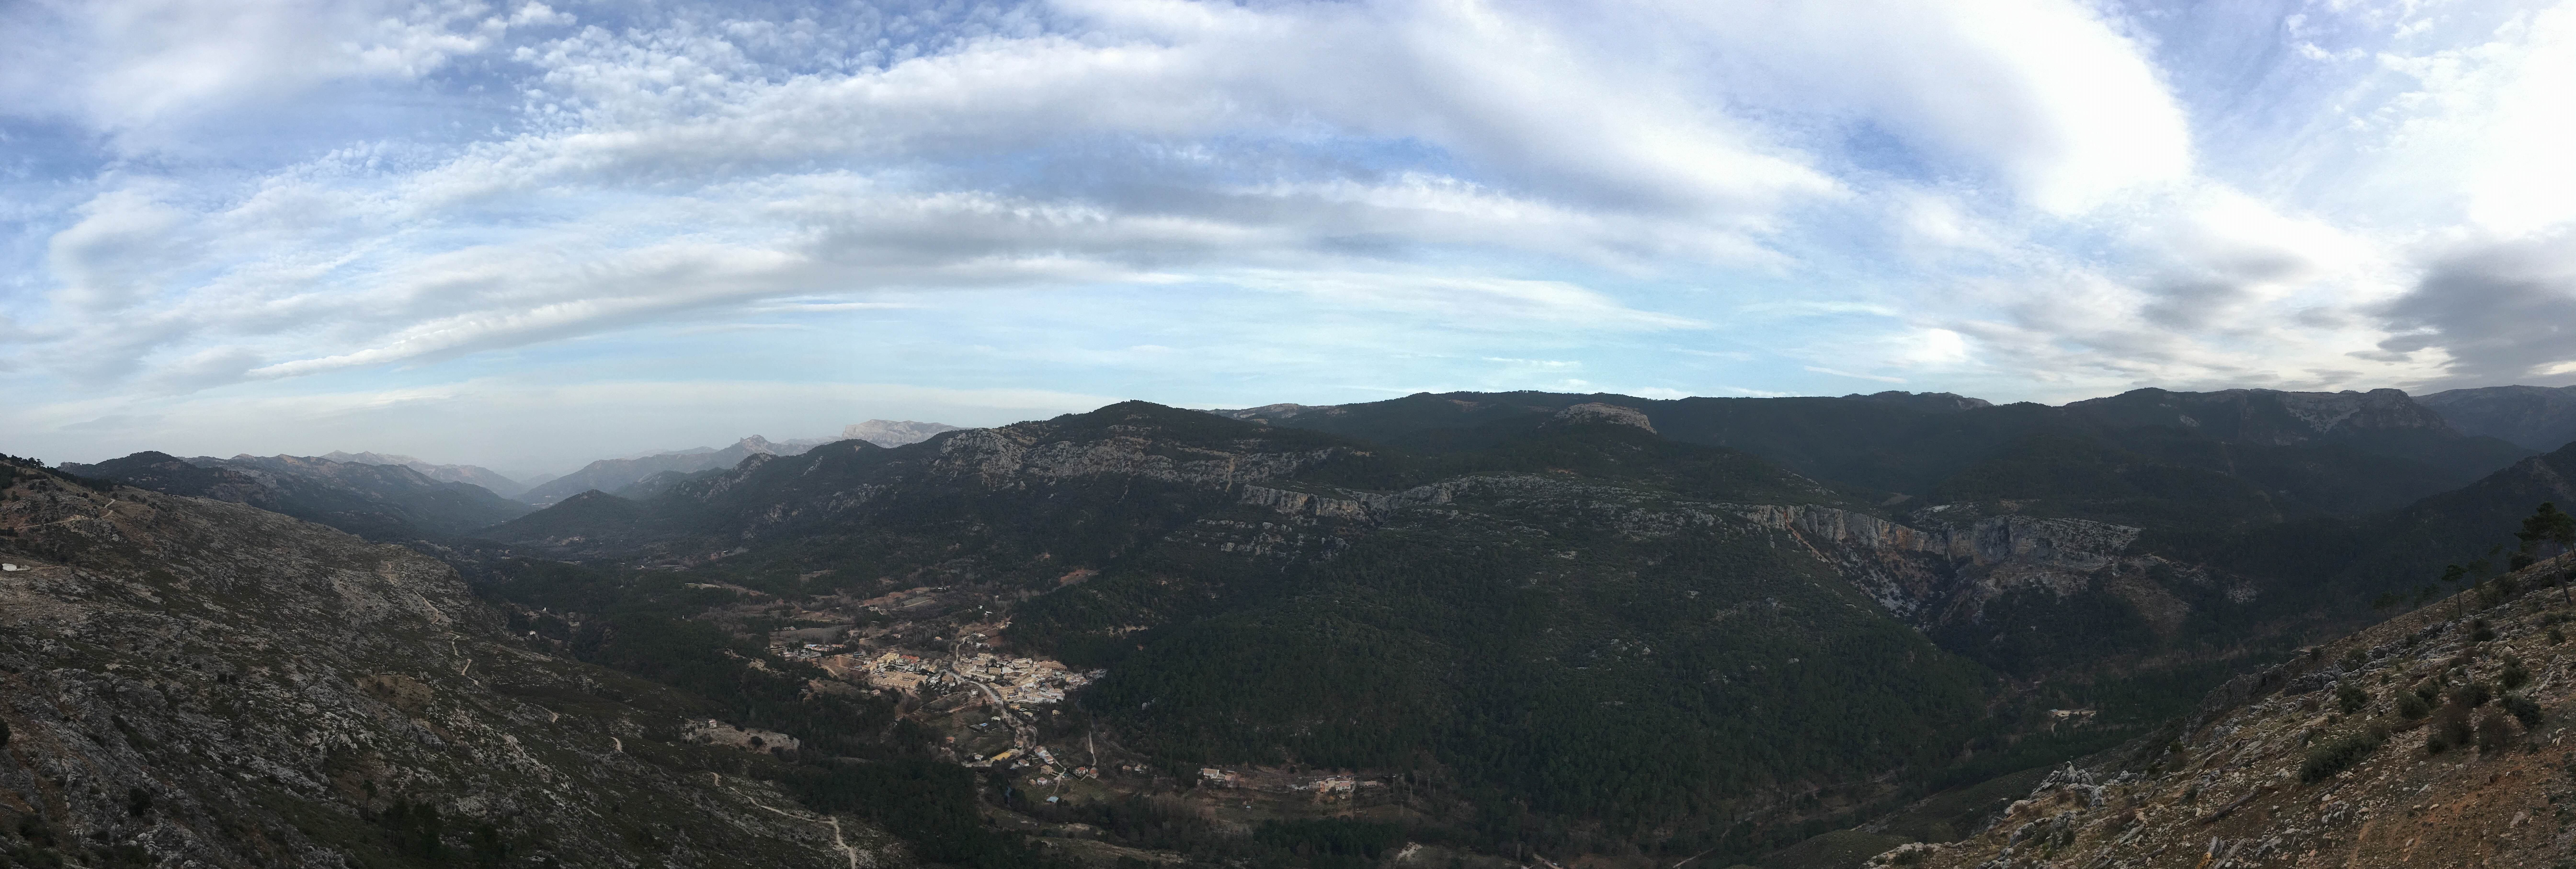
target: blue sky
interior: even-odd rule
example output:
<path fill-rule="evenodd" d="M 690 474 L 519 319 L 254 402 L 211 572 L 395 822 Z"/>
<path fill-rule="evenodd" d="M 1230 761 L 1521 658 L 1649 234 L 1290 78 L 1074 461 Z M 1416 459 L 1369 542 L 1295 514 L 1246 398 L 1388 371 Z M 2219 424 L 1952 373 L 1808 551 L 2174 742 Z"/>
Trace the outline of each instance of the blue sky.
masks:
<path fill-rule="evenodd" d="M 1138 398 L 1190 406 L 1355 402 L 1427 390 L 1534 389 L 1721 396 L 1927 390 L 2052 403 L 2139 388 L 2409 389 L 2576 380 L 2576 160 L 2576 3 L 1634 2 L 593 3 L 30 1 L 1 6 L 0 141 L 0 451 L 82 461 L 148 448 L 186 454 L 376 450 L 532 472 L 645 449 L 824 434 L 870 417 L 993 424 Z"/>

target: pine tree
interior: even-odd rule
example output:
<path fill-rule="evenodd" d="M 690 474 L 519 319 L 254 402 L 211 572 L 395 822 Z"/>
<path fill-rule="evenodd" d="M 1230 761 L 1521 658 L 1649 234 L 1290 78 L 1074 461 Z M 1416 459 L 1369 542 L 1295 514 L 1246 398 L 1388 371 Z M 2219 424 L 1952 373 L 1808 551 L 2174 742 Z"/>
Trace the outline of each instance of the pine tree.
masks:
<path fill-rule="evenodd" d="M 2557 509 L 2553 502 L 2543 502 L 2522 524 L 2522 530 L 2515 535 L 2520 542 L 2520 550 L 2515 559 L 2519 567 L 2558 555 L 2576 546 L 2576 516 Z M 2562 596 L 2570 602 L 2576 602 L 2576 593 L 2571 593 L 2566 583 L 2561 582 Z"/>

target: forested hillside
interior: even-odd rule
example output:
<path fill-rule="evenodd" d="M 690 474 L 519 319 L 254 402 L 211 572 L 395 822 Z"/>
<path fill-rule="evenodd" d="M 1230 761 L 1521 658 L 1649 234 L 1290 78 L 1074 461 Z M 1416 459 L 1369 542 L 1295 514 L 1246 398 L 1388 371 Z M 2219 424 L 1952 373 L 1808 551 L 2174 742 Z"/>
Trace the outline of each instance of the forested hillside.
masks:
<path fill-rule="evenodd" d="M 2274 512 L 2226 520 L 2225 504 L 2265 498 L 2238 476 L 2147 468 L 2094 442 L 2021 444 L 1962 465 L 1955 500 L 1825 484 L 1743 451 L 1675 440 L 1671 421 L 1601 403 L 1514 414 L 1407 447 L 1132 402 L 1041 423 L 949 434 L 901 449 L 847 443 L 672 481 L 641 501 L 591 494 L 489 531 L 507 544 L 774 594 L 827 621 L 842 617 L 898 649 L 960 636 L 1106 673 L 1074 698 L 1093 734 L 1184 778 L 1197 764 L 1340 768 L 1412 775 L 1420 818 L 1480 849 L 1752 853 L 1868 805 L 2102 746 L 2170 714 L 2247 657 L 2281 653 L 2294 641 L 2253 580 L 2133 548 L 2140 528 L 2100 520 L 2188 517 L 2194 530 L 2279 522 Z M 491 572 L 493 593 L 539 606 L 525 583 L 509 566 Z M 931 621 L 872 602 L 903 589 L 933 603 Z M 2031 482 L 2067 486 L 2069 472 L 2109 469 L 2049 498 L 2029 498 Z M 1920 413 L 1888 402 L 1822 399 L 1869 413 Z M 2086 708 L 2090 725 L 2059 729 L 2049 708 Z"/>

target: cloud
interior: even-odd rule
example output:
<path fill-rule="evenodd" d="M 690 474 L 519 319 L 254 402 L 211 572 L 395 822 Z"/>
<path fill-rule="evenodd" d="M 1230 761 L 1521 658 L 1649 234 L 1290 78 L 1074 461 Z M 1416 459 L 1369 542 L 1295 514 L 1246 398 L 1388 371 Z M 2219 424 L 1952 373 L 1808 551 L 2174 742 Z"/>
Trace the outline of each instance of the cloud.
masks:
<path fill-rule="evenodd" d="M 1827 374 L 1842 377 L 1889 383 L 1901 384 L 1907 381 L 1903 378 L 1890 376 L 1855 373 L 1817 366 L 1805 366 L 1804 370 L 1812 372 Z"/>
<path fill-rule="evenodd" d="M 1073 371 L 1174 397 L 1442 382 L 1494 389 L 1557 384 L 1482 359 L 1577 360 L 1591 382 L 1662 384 L 1673 363 L 1759 393 L 1804 378 L 1800 363 L 2010 397 L 2075 397 L 2136 386 L 2375 385 L 2521 376 L 2559 346 L 2537 325 L 2485 321 L 2460 298 L 2551 314 L 2547 246 L 2576 216 L 2576 164 L 2554 157 L 2568 113 L 2552 112 L 2576 50 L 2576 4 L 2325 4 L 2180 13 L 2067 0 L 1841 4 L 1393 0 L 1216 4 L 1169 0 L 806 7 L 263 0 L 214 11 L 162 0 L 0 6 L 0 32 L 32 62 L 0 65 L 0 129 L 17 161 L 0 165 L 0 375 L 13 393 L 140 403 L 244 389 L 345 393 L 360 381 L 454 384 L 523 362 L 615 380 L 685 344 L 713 365 L 767 366 L 790 379 L 839 363 L 828 342 L 895 341 L 911 350 L 864 363 L 955 388 L 1037 383 Z"/>
<path fill-rule="evenodd" d="M 2090 5 L 2049 0 L 2007 0 L 1988 3 L 1869 2 L 1832 4 L 1777 2 L 1660 5 L 1626 15 L 1623 22 L 1640 33 L 1668 32 L 1676 40 L 1716 39 L 1723 48 L 1711 61 L 1712 70 L 1751 82 L 1740 96 L 1783 111 L 1824 112 L 1860 132 L 1888 135 L 1926 159 L 1935 173 L 1986 178 L 2042 210 L 2062 214 L 2081 213 L 2131 188 L 2187 178 L 2193 163 L 2188 120 L 2140 43 Z M 1678 32 L 1656 24 L 1665 16 L 1685 17 L 1700 26 Z"/>
<path fill-rule="evenodd" d="M 573 19 L 538 2 L 509 9 L 473 0 L 318 2 L 311 0 L 260 0 L 214 5 L 173 0 L 131 0 L 80 3 L 38 0 L 0 12 L 0 32 L 44 38 L 12 40 L 16 60 L 0 68 L 1 113 L 69 118 L 106 133 L 128 154 L 188 147 L 187 132 L 211 116 L 248 107 L 279 107 L 339 80 L 415 80 L 499 44 L 511 29 L 560 27 Z"/>
<path fill-rule="evenodd" d="M 2544 235 L 2473 246 L 2437 259 L 2413 290 L 2381 309 L 2391 336 L 2376 348 L 2379 353 L 2400 358 L 2428 350 L 2438 351 L 2446 376 L 2442 382 L 2458 385 L 2479 385 L 2561 373 L 2565 363 L 2576 359 L 2576 232 L 2562 229 Z"/>
<path fill-rule="evenodd" d="M 1660 331 L 1704 328 L 1706 324 L 1695 319 L 1630 308 L 1602 293 L 1569 282 L 1346 272 L 1329 274 L 1260 272 L 1229 275 L 1229 283 L 1305 296 L 1334 307 L 1414 315 L 1460 329 L 1504 331 L 1543 328 L 1595 331 Z"/>

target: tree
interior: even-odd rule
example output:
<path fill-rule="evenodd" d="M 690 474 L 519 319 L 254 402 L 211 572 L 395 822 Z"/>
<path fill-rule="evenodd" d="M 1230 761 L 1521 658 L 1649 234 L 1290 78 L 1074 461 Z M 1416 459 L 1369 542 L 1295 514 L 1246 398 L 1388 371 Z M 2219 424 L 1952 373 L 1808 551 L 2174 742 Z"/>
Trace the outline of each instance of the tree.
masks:
<path fill-rule="evenodd" d="M 2552 502 L 2542 502 L 2532 515 L 2523 520 L 2522 529 L 2514 535 L 2521 543 L 2521 551 L 2541 560 L 2558 555 L 2576 546 L 2576 515 L 2558 510 Z"/>
<path fill-rule="evenodd" d="M 2440 578 L 2442 582 L 2452 587 L 2452 591 L 2456 593 L 2458 584 L 2467 579 L 2471 573 L 2471 568 L 2454 563 L 2447 566 Z M 2455 619 L 2460 613 L 2460 603 L 2455 599 Z"/>
<path fill-rule="evenodd" d="M 2515 560 L 2524 565 L 2556 556 L 2576 547 L 2576 516 L 2557 509 L 2553 502 L 2543 502 L 2522 524 L 2522 530 L 2515 535 L 2520 542 L 2520 551 Z M 2572 603 L 2576 603 L 2576 594 L 2567 589 L 2568 583 L 2561 581 L 2562 597 Z"/>

